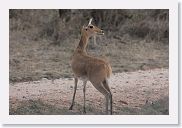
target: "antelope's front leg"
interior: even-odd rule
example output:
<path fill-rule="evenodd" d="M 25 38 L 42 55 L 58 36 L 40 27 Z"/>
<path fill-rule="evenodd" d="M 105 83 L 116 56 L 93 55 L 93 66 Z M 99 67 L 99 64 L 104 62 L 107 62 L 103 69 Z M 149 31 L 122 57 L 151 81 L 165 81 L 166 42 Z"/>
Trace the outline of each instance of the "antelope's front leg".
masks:
<path fill-rule="evenodd" d="M 77 88 L 78 78 L 75 78 L 75 83 L 74 92 L 72 100 L 72 103 L 69 109 L 70 110 L 74 109 L 73 108 L 75 97 Z"/>

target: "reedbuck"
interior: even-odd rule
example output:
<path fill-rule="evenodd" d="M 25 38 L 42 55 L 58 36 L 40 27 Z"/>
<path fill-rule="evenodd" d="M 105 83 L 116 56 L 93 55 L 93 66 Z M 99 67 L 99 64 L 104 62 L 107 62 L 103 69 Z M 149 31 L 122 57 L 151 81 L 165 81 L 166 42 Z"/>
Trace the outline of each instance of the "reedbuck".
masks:
<path fill-rule="evenodd" d="M 108 82 L 108 80 L 111 74 L 112 74 L 112 70 L 110 64 L 105 60 L 100 58 L 94 57 L 91 56 L 87 54 L 86 49 L 88 41 L 89 38 L 95 35 L 104 35 L 103 30 L 102 30 L 95 26 L 91 24 L 92 20 L 91 18 L 87 26 L 83 26 L 81 32 L 81 38 L 79 43 L 71 59 L 71 66 L 74 73 L 74 77 L 75 83 L 74 92 L 73 96 L 72 103 L 69 109 L 72 110 L 74 104 L 75 96 L 77 88 L 78 79 L 80 78 L 83 82 L 84 103 L 83 109 L 84 111 L 82 112 L 86 113 L 85 106 L 85 99 L 86 85 L 87 81 L 90 81 L 97 90 L 105 96 L 106 100 L 106 113 L 108 114 L 112 114 L 112 94 L 109 87 Z M 109 107 L 109 111 L 108 109 Z"/>

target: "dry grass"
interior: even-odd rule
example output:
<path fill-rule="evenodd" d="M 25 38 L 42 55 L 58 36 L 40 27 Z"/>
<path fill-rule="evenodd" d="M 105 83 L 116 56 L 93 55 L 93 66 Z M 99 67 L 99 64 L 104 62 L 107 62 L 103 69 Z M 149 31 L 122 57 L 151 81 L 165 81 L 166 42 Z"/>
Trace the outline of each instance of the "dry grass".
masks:
<path fill-rule="evenodd" d="M 73 76 L 69 62 L 70 58 L 80 39 L 80 30 L 83 24 L 87 24 L 89 18 L 94 17 L 94 24 L 104 30 L 106 36 L 97 37 L 97 46 L 93 45 L 93 39 L 91 38 L 88 45 L 88 52 L 94 56 L 101 56 L 107 57 L 111 64 L 114 73 L 135 71 L 136 70 L 145 70 L 157 68 L 168 68 L 169 64 L 169 10 L 129 10 L 80 10 L 10 10 L 10 20 L 9 57 L 9 73 L 10 87 L 13 87 L 14 82 L 31 81 L 39 80 L 43 78 L 53 79 L 64 78 L 70 78 Z M 67 115 L 72 114 L 82 114 L 82 105 L 78 101 L 75 106 L 78 111 L 68 111 L 68 103 L 63 102 L 59 99 L 59 105 L 64 107 L 55 107 L 56 100 L 51 104 L 49 104 L 41 99 L 40 100 L 37 95 L 36 99 L 23 100 L 10 102 L 10 115 L 38 115 L 42 114 L 51 115 L 62 114 Z M 164 89 L 162 93 L 154 92 L 159 95 L 160 93 L 163 98 L 159 100 L 154 96 L 149 97 L 156 100 L 151 104 L 143 104 L 140 108 L 122 107 L 117 107 L 119 103 L 115 104 L 115 110 L 114 114 L 138 114 L 157 114 L 162 115 L 169 114 L 168 104 L 169 104 L 168 96 L 164 95 L 166 92 Z M 93 109 L 91 103 L 86 107 L 88 114 L 104 114 L 96 105 Z M 125 95 L 122 95 L 113 91 L 114 95 L 125 96 L 128 100 L 132 100 L 127 97 L 127 93 L 131 91 L 131 89 L 135 83 L 127 90 L 124 90 Z M 125 83 L 123 85 L 130 83 L 127 78 L 124 78 Z M 158 87 L 162 84 L 168 85 L 168 83 L 161 83 L 157 81 Z M 124 89 L 119 86 L 116 91 Z M 72 83 L 65 86 L 68 87 L 72 87 Z M 130 93 L 136 93 L 133 91 L 137 90 L 137 87 Z M 155 89 L 150 92 L 143 92 L 147 95 Z M 92 101 L 100 100 L 98 97 Z M 62 93 L 63 99 L 66 94 Z M 66 97 L 66 101 L 71 97 Z M 140 78 L 144 80 L 144 76 Z M 18 93 L 17 89 L 14 93 Z M 56 95 L 60 95 L 58 91 Z M 54 95 L 52 99 L 56 99 Z M 114 80 L 115 85 L 117 80 Z M 168 80 L 166 77 L 165 82 Z M 64 87 L 61 91 L 65 89 Z"/>
<path fill-rule="evenodd" d="M 13 107 L 15 106 L 10 104 L 9 112 L 10 110 L 10 115 L 79 115 L 83 114 L 82 109 L 82 104 L 78 104 L 76 103 L 75 105 L 78 110 L 79 111 L 71 111 L 67 108 L 58 108 L 53 105 L 50 105 L 40 100 L 34 100 L 36 101 L 30 100 L 26 101 L 22 101 L 17 103 L 19 104 L 17 107 Z M 116 115 L 168 115 L 169 113 L 169 101 L 168 97 L 165 97 L 165 98 L 155 102 L 151 104 L 146 104 L 140 108 L 120 107 L 114 109 L 119 109 L 112 114 Z M 104 115 L 105 113 L 106 112 L 102 112 L 96 108 L 92 108 L 88 106 L 86 106 L 86 109 L 87 113 L 93 115 L 93 114 Z"/>
<path fill-rule="evenodd" d="M 80 29 L 82 25 L 87 23 L 88 18 L 92 16 L 95 20 L 95 24 L 105 30 L 105 36 L 101 37 L 97 37 L 97 46 L 93 46 L 93 41 L 91 38 L 88 48 L 89 53 L 95 56 L 106 56 L 110 61 L 114 72 L 132 71 L 142 69 L 142 70 L 154 68 L 168 67 L 168 35 L 165 34 L 168 33 L 168 10 L 62 10 L 61 18 L 59 19 L 58 10 L 10 10 L 10 82 L 38 80 L 42 78 L 54 79 L 62 77 L 72 77 L 72 73 L 69 64 L 69 60 L 80 39 Z"/>

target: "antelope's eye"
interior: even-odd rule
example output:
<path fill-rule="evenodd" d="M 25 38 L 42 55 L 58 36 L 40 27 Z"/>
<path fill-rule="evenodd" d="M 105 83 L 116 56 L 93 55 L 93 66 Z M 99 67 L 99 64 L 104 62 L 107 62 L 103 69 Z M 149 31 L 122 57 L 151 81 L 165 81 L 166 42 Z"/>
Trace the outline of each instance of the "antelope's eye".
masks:
<path fill-rule="evenodd" d="M 91 28 L 93 28 L 93 26 L 88 26 Z"/>

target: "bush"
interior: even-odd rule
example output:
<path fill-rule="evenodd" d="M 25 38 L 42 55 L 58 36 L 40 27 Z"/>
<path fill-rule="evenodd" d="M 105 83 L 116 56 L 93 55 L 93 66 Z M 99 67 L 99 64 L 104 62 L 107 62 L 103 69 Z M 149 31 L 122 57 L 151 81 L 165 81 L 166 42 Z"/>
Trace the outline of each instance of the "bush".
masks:
<path fill-rule="evenodd" d="M 169 30 L 168 24 L 169 10 L 158 10 L 160 9 L 152 10 L 116 10 L 118 9 L 111 10 L 103 9 L 105 10 L 97 9 L 88 10 L 84 9 L 80 9 L 76 10 L 72 9 L 65 9 L 61 10 L 10 10 L 10 30 L 18 30 L 23 31 L 37 28 L 38 33 L 34 33 L 39 37 L 36 38 L 42 38 L 44 37 L 49 38 L 54 41 L 58 41 L 59 39 L 63 39 L 66 35 L 70 34 L 77 37 L 82 26 L 83 25 L 88 23 L 89 18 L 93 17 L 93 23 L 100 27 L 106 31 L 111 31 L 113 35 L 109 35 L 112 39 L 114 35 L 123 36 L 123 33 L 129 35 L 134 38 L 148 38 L 152 40 L 161 40 L 164 38 L 168 38 L 168 34 Z"/>

